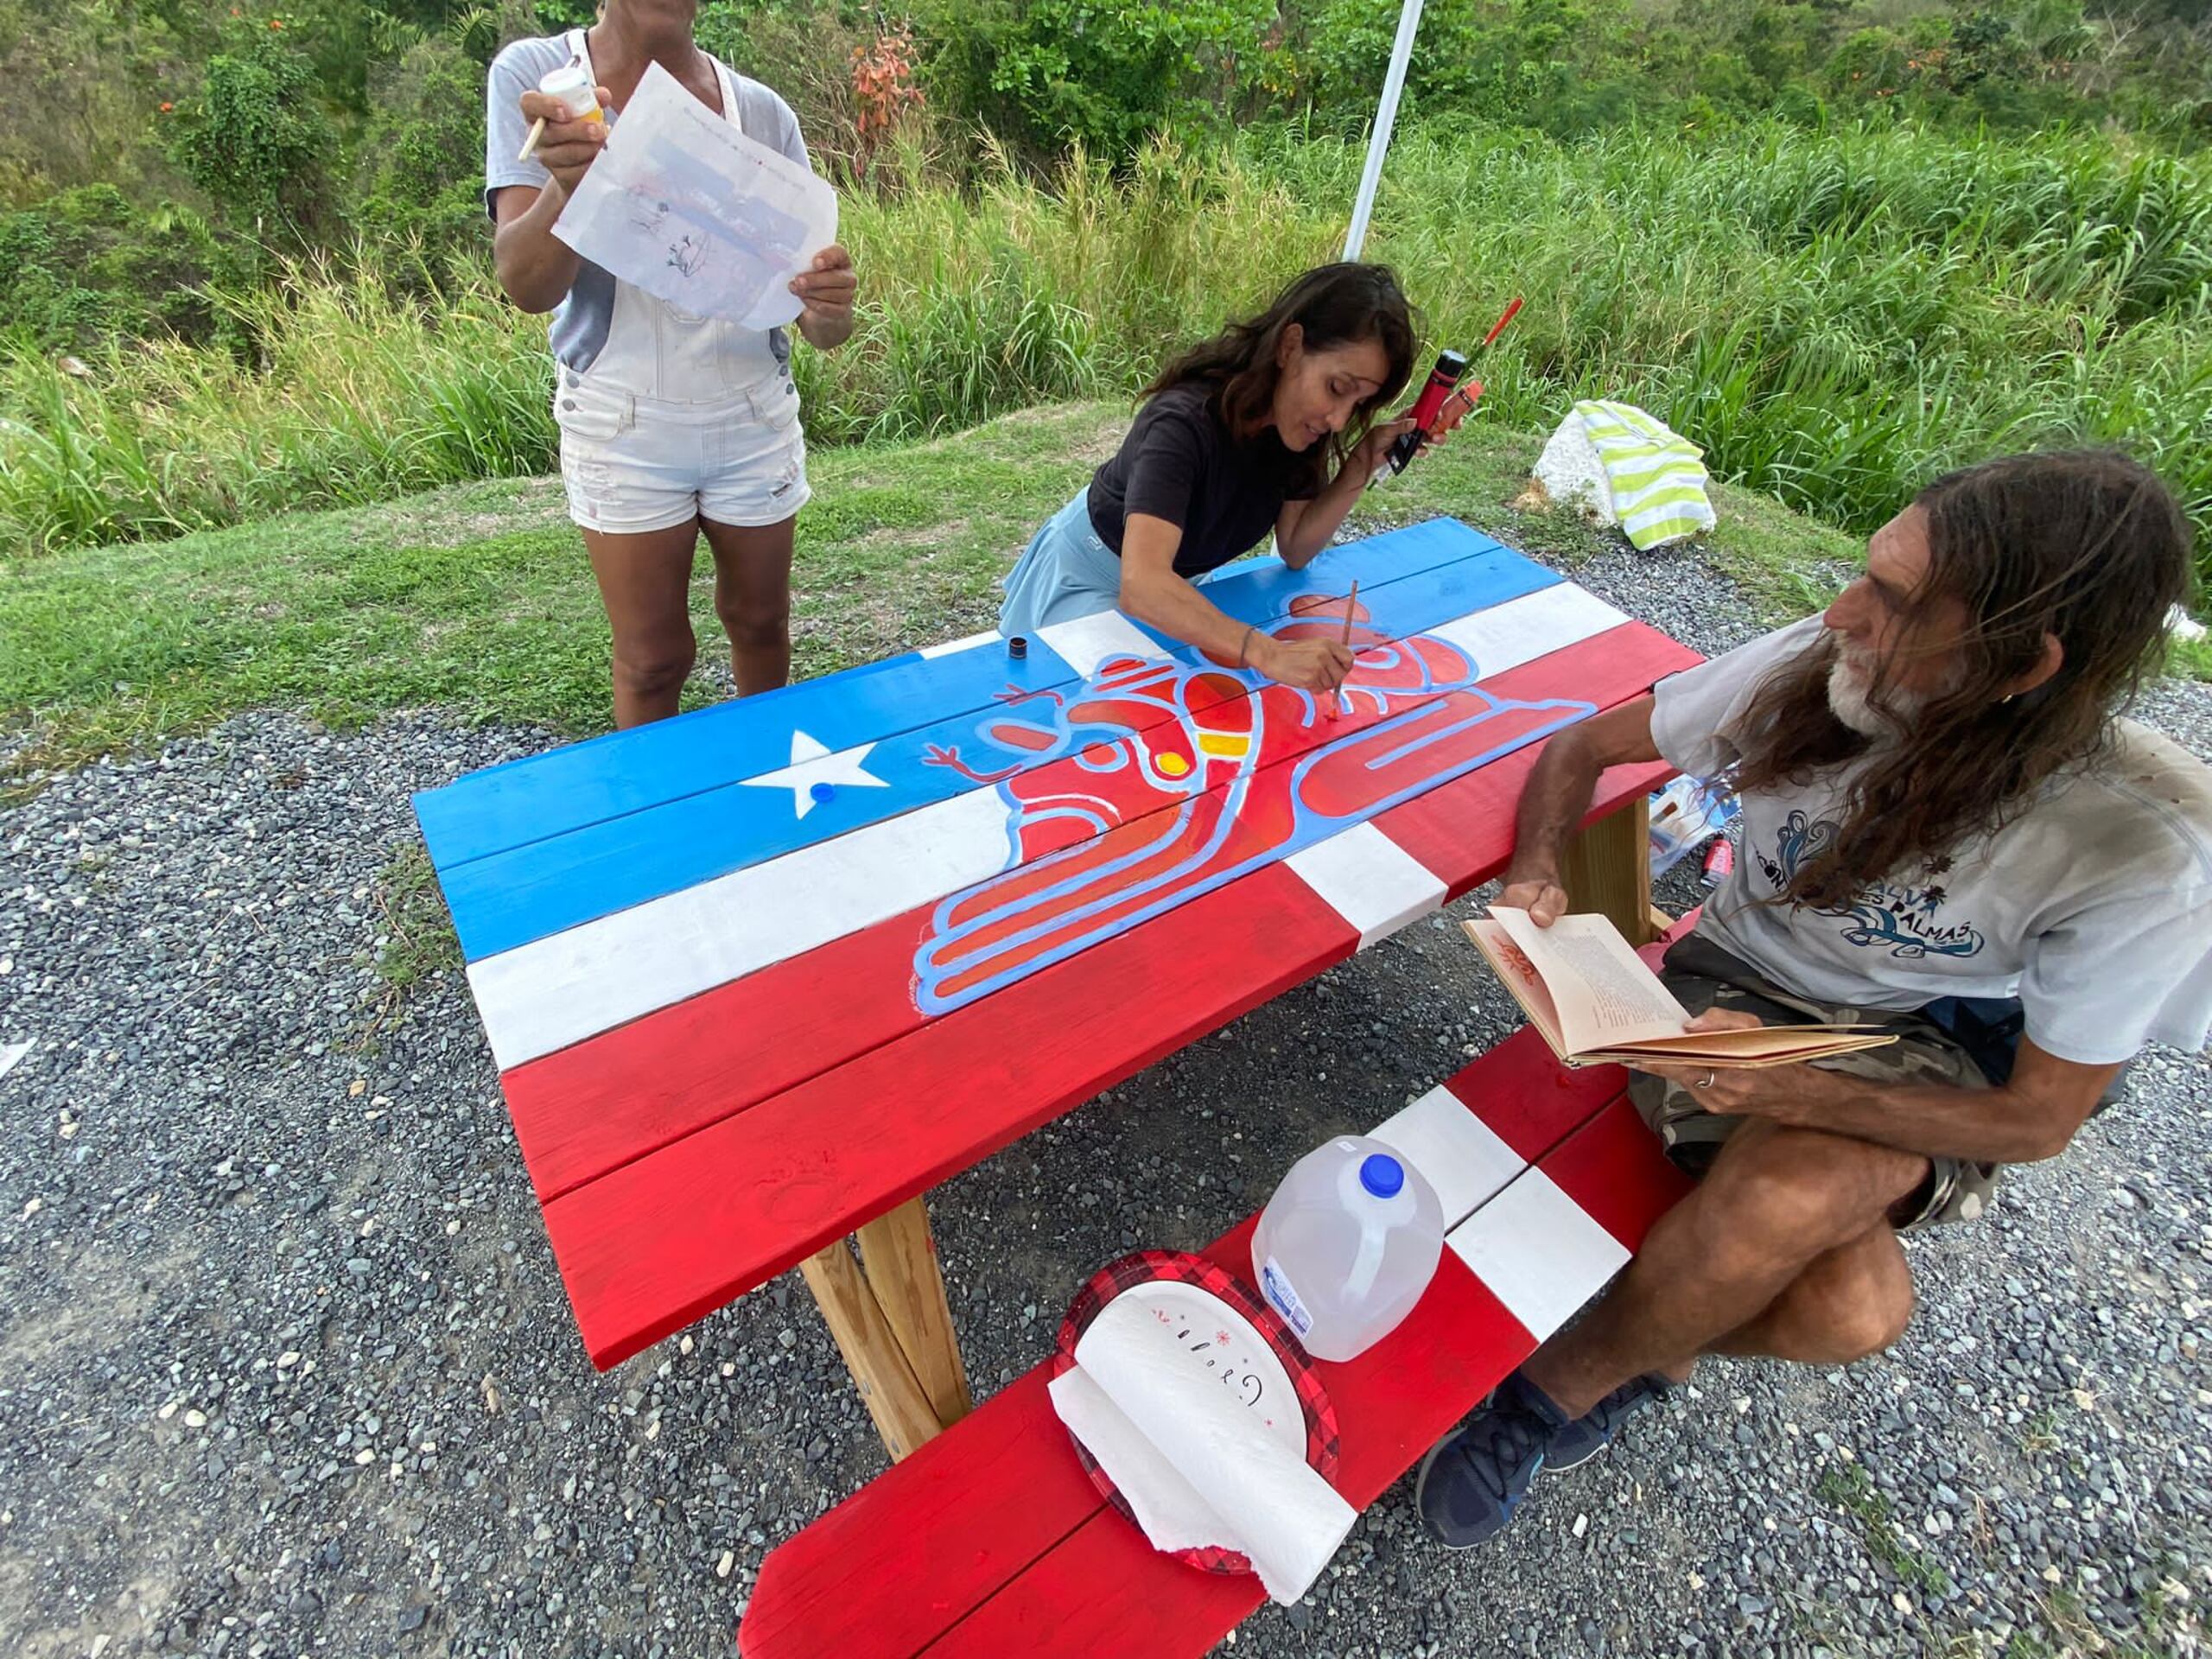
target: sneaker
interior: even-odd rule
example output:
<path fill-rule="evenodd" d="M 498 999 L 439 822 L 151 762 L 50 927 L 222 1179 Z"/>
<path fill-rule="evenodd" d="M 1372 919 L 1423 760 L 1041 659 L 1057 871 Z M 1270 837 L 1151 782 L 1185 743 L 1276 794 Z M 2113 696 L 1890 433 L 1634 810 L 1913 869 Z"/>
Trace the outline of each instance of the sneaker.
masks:
<path fill-rule="evenodd" d="M 1605 1449 L 1627 1420 L 1668 1392 L 1669 1382 L 1662 1376 L 1653 1375 L 1634 1378 L 1599 1402 L 1592 1409 L 1556 1433 L 1543 1460 L 1546 1471 L 1559 1472 L 1580 1466 Z"/>
<path fill-rule="evenodd" d="M 1550 1441 L 1569 1424 L 1557 1407 L 1516 1373 L 1505 1380 L 1485 1404 L 1429 1451 L 1419 1468 L 1415 1493 L 1417 1510 L 1428 1533 L 1449 1549 L 1465 1549 L 1487 1540 L 1506 1526 L 1544 1462 Z"/>

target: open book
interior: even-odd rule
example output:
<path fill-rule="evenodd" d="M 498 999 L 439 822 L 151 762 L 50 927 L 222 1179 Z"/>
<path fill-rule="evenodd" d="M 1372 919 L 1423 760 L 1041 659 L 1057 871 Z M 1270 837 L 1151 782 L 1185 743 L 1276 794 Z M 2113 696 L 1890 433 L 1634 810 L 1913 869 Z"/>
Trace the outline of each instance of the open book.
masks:
<path fill-rule="evenodd" d="M 1468 919 L 1463 926 L 1560 1060 L 1568 1066 L 1661 1060 L 1725 1069 L 1791 1064 L 1885 1045 L 1897 1040 L 1872 1028 L 1811 1024 L 1700 1033 L 1685 1032 L 1690 1015 L 1634 951 L 1611 921 L 1599 914 L 1570 914 L 1541 929 L 1521 909 L 1492 906 L 1487 919 Z"/>

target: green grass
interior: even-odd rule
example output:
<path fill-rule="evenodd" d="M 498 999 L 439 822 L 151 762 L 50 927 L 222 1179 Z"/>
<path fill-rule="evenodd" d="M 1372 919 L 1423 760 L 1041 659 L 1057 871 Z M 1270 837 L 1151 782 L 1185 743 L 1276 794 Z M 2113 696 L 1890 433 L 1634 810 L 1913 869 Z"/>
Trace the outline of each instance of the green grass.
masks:
<path fill-rule="evenodd" d="M 608 719 L 607 632 L 577 534 L 566 519 L 556 480 L 466 485 L 373 508 L 286 515 L 247 528 L 195 534 L 151 550 L 137 544 L 69 552 L 0 569 L 0 713 L 34 722 L 35 740 L 17 762 L 16 788 L 36 786 L 32 773 L 111 750 L 135 750 L 247 708 L 294 706 L 339 724 L 396 708 L 435 704 L 478 719 L 543 725 L 568 736 L 603 729 Z M 799 518 L 794 628 L 795 672 L 808 677 L 990 626 L 1007 562 L 1120 439 L 1128 406 L 1090 402 L 1027 411 L 950 438 L 823 452 L 811 465 L 817 499 Z M 1350 525 L 1355 534 L 1451 512 L 1557 566 L 1569 569 L 1611 541 L 1567 514 L 1522 515 L 1511 510 L 1541 441 L 1478 423 L 1368 498 Z M 1858 556 L 1854 541 L 1745 491 L 1719 490 L 1721 526 L 1707 556 L 1744 578 L 1773 621 L 1824 601 L 1823 574 Z M 720 641 L 702 558 L 693 607 L 703 659 Z"/>
<path fill-rule="evenodd" d="M 417 840 L 406 842 L 377 878 L 376 899 L 383 919 L 372 965 L 382 989 L 352 1045 L 367 1050 L 402 1015 L 410 994 L 426 979 L 458 969 L 463 962 L 461 948 L 426 849 Z"/>
<path fill-rule="evenodd" d="M 1835 1505 L 1857 1521 L 1870 1554 L 1887 1567 L 1901 1582 L 1927 1592 L 1942 1592 L 1948 1590 L 1949 1582 L 1942 1569 L 1919 1554 L 1906 1540 L 1892 1518 L 1887 1499 L 1874 1489 L 1862 1465 L 1853 1463 L 1830 1465 L 1822 1473 L 1815 1487 L 1816 1495 Z"/>
<path fill-rule="evenodd" d="M 1863 535 L 1942 467 L 2053 441 L 2121 441 L 2166 471 L 2203 533 L 2212 521 L 2212 185 L 2191 164 L 2094 134 L 1966 137 L 1895 124 L 1811 131 L 1774 124 L 1711 136 L 1616 130 L 1573 143 L 1463 124 L 1405 131 L 1394 148 L 1368 251 L 1398 265 L 1437 342 L 1469 343 L 1517 292 L 1528 308 L 1479 366 L 1494 420 L 1512 430 L 1548 429 L 1573 398 L 1601 393 L 1643 404 L 1706 446 L 1716 474 Z M 1227 154 L 1151 153 L 1124 179 L 1079 161 L 1047 183 L 1009 170 L 957 187 L 917 157 L 886 157 L 842 210 L 865 294 L 858 334 L 844 352 L 797 358 L 817 442 L 880 443 L 943 435 L 1037 404 L 1128 395 L 1176 345 L 1258 303 L 1295 270 L 1334 256 L 1361 160 L 1359 145 L 1275 127 L 1244 135 Z M 113 353 L 81 378 L 28 353 L 0 354 L 0 556 L 246 523 L 289 508 L 355 504 L 464 479 L 550 470 L 543 325 L 505 307 L 481 281 L 416 306 L 371 264 L 359 270 L 301 270 L 280 290 L 231 302 L 256 360 L 214 350 Z"/>

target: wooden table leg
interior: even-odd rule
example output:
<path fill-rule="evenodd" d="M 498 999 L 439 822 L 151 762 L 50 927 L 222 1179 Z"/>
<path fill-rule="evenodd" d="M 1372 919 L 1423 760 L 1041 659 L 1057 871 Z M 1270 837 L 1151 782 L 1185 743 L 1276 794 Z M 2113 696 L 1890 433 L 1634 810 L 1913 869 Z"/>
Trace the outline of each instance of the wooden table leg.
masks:
<path fill-rule="evenodd" d="M 1647 799 L 1641 796 L 1583 830 L 1568 845 L 1562 863 L 1563 880 L 1574 911 L 1608 915 L 1632 946 L 1657 937 L 1652 929 Z"/>
<path fill-rule="evenodd" d="M 949 1427 L 972 1410 L 972 1402 L 956 1336 L 924 1199 L 918 1197 L 862 1227 L 857 1235 L 862 1267 L 889 1325 L 942 1426 Z"/>
<path fill-rule="evenodd" d="M 971 1403 L 922 1198 L 918 1198 L 861 1228 L 857 1236 L 861 1255 L 856 1261 L 851 1239 L 839 1241 L 800 1264 L 803 1277 L 821 1310 L 879 1433 L 894 1461 L 902 1459 L 969 1411 Z"/>

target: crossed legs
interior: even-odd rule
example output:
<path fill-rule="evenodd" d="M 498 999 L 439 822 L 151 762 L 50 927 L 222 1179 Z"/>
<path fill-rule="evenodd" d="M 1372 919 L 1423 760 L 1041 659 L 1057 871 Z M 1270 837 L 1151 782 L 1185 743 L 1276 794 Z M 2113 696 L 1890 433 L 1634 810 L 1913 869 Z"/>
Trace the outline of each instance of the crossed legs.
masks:
<path fill-rule="evenodd" d="M 1630 1269 L 1581 1322 L 1542 1345 L 1521 1372 L 1570 1418 L 1579 1417 L 1630 1378 L 1656 1371 L 1685 1378 L 1699 1354 L 1764 1355 L 1811 1363 L 1841 1363 L 1886 1348 L 1902 1334 L 1915 1306 L 1911 1276 L 1889 1219 L 1891 1208 L 1913 1192 L 1929 1173 L 1927 1159 L 1853 1139 L 1754 1120 L 1729 1137 L 1703 1182 L 1652 1229 Z"/>

